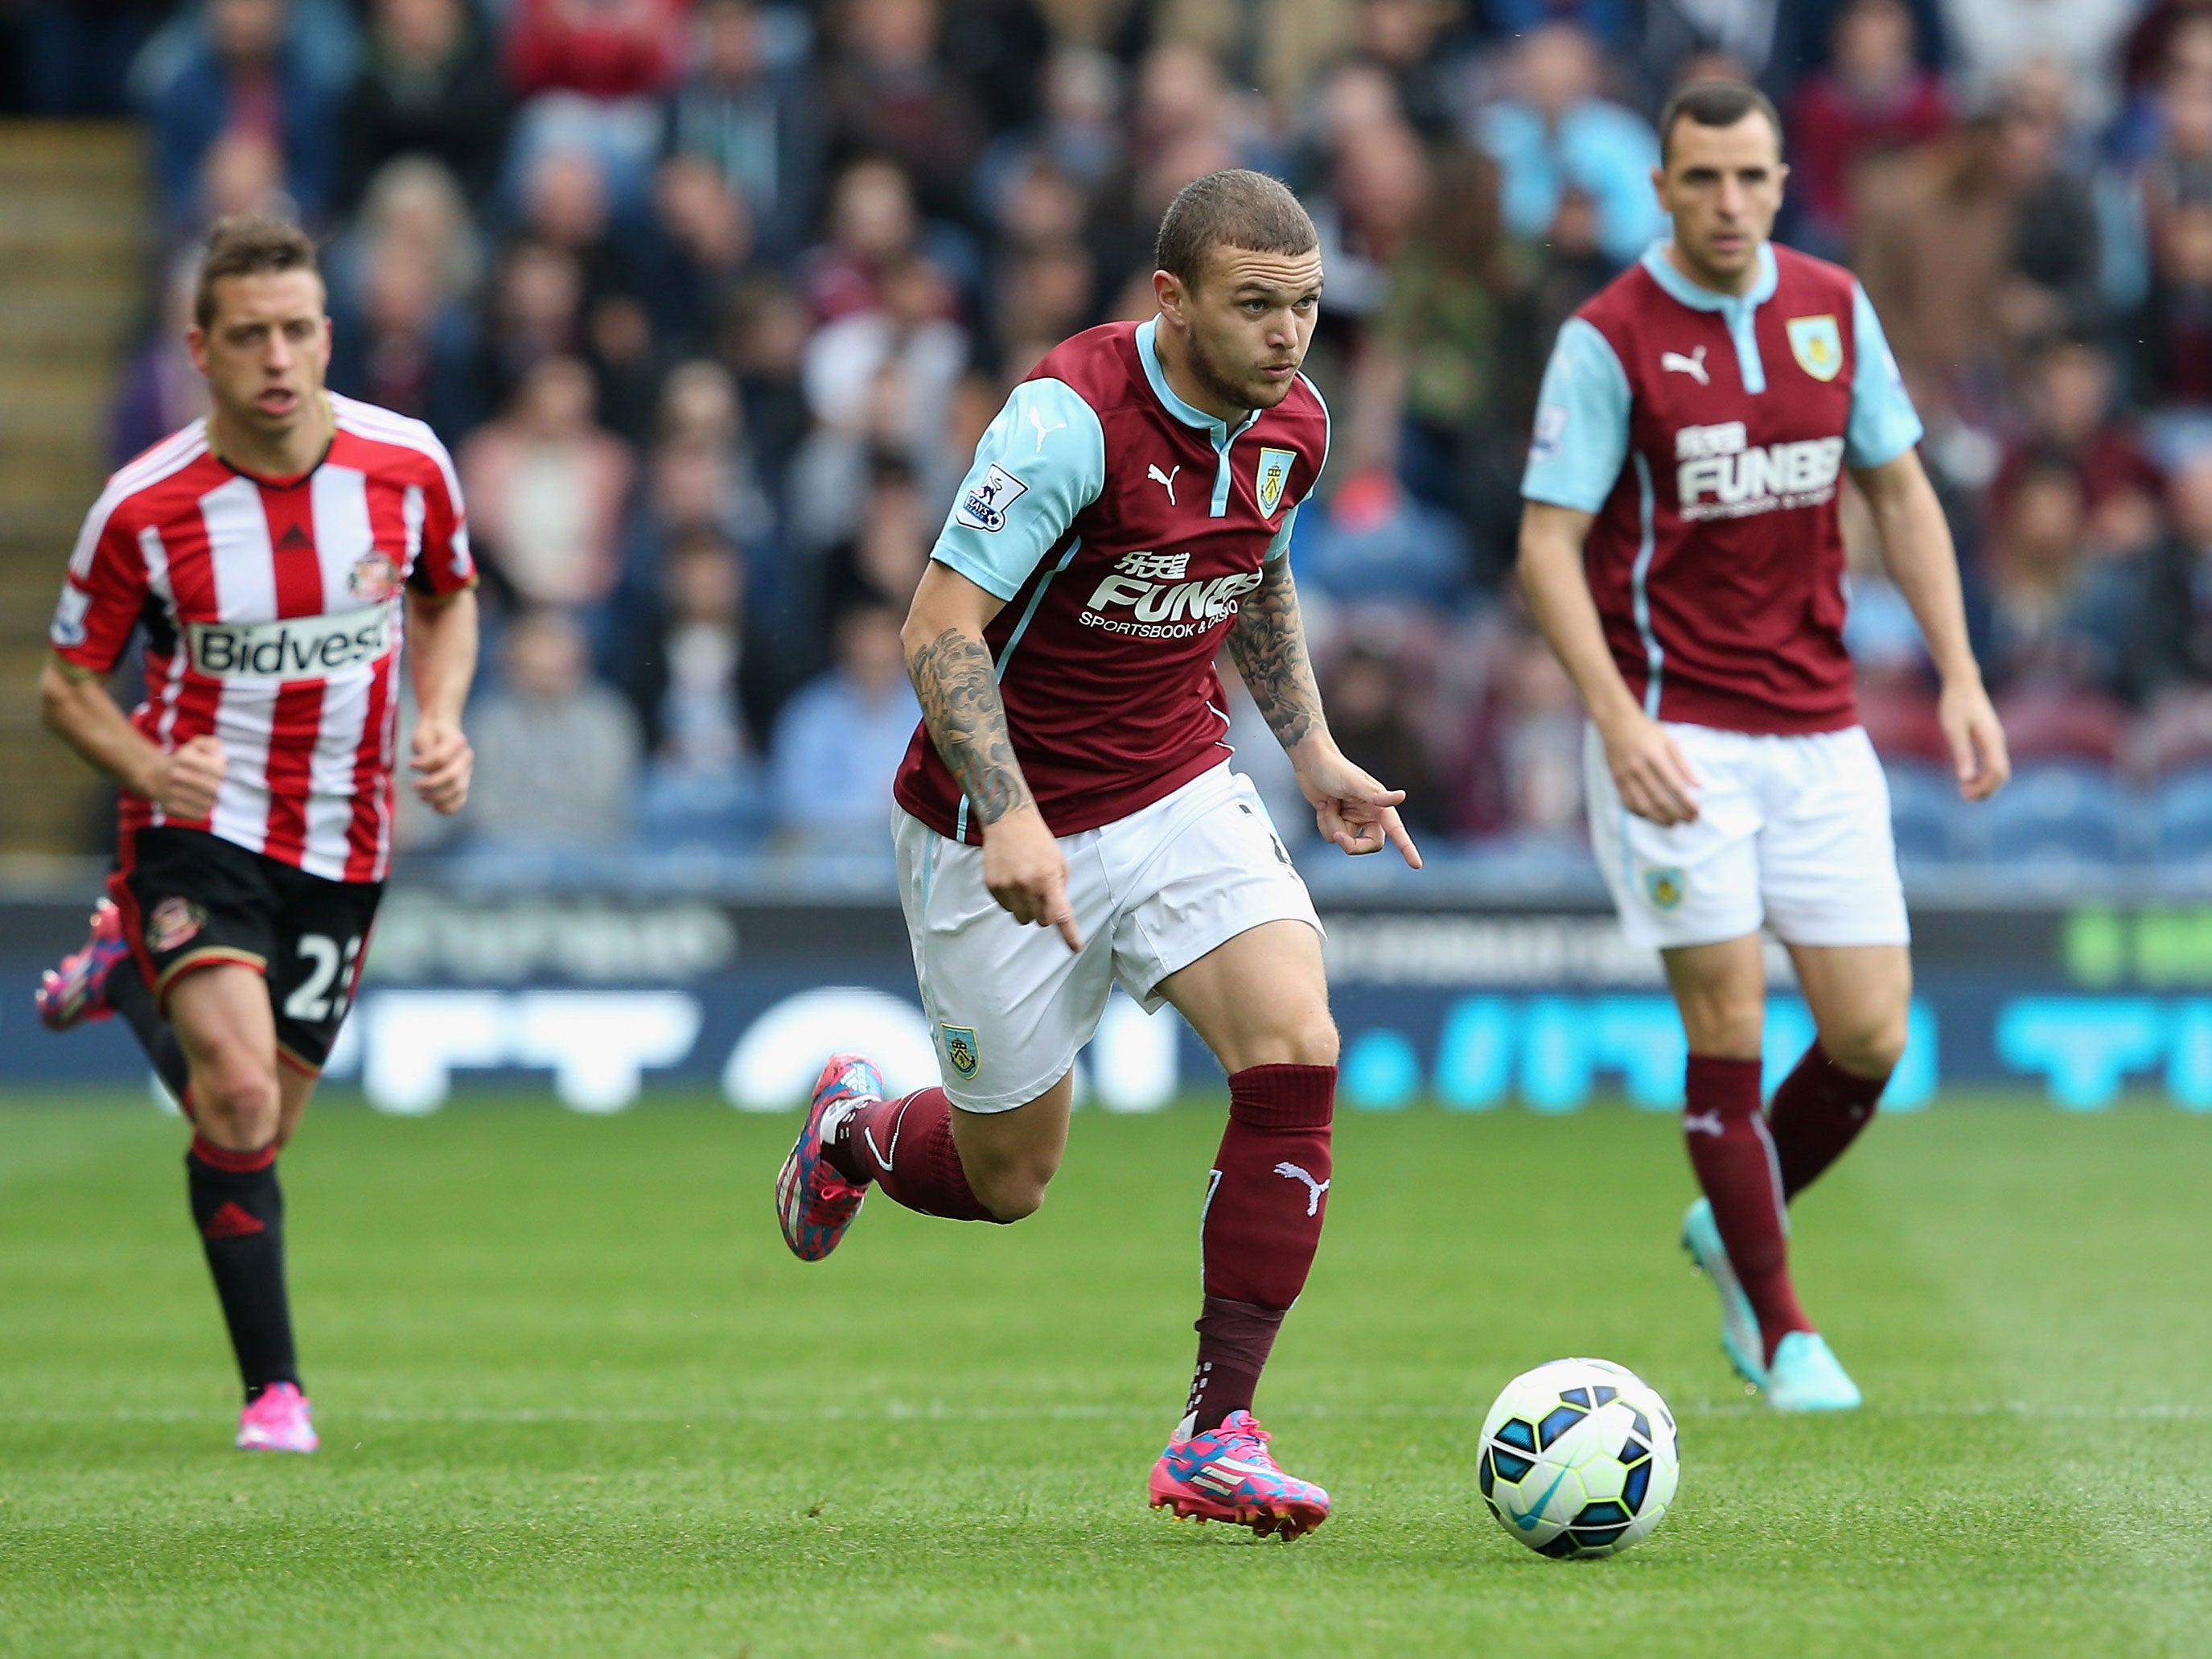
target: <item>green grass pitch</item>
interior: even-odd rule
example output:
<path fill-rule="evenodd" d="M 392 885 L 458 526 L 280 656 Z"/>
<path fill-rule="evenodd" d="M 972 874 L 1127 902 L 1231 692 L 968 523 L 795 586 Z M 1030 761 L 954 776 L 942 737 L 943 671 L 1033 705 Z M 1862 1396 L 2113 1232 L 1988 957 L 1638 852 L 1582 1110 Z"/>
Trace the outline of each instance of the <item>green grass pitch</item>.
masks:
<path fill-rule="evenodd" d="M 664 1098 L 611 1119 L 578 1118 L 537 1099 L 465 1101 L 427 1121 L 387 1120 L 333 1100 L 285 1160 L 301 1353 L 325 1444 L 313 1459 L 234 1454 L 229 1359 L 182 1205 L 179 1128 L 137 1103 L 15 1099 L 0 1108 L 0 1645 L 5 1654 L 1043 1654 L 2140 1655 L 2212 1650 L 2212 1122 L 2149 1104 L 2075 1119 L 2028 1103 L 1948 1104 L 1880 1128 L 1798 1211 L 1799 1285 L 1870 1402 L 1847 1419 L 1782 1421 L 1747 1400 L 1717 1354 L 1712 1301 L 1673 1243 L 1690 1184 L 1674 1121 L 1613 1106 L 1563 1119 L 1417 1111 L 1342 1121 L 1328 1238 L 1259 1401 L 1286 1463 L 1331 1488 L 1336 1517 L 1293 1546 L 1170 1522 L 1144 1507 L 1144 1480 L 1180 1404 L 1191 1348 L 1196 1212 L 1218 1109 L 1133 1119 L 1083 1114 L 1045 1212 L 1012 1230 L 930 1222 L 877 1200 L 833 1261 L 810 1268 L 787 1257 L 772 1222 L 769 1184 L 793 1123 Z M 1601 1354 L 1638 1368 L 1679 1413 L 1685 1466 L 1677 1509 L 1650 1543 L 1613 1561 L 1557 1565 L 1522 1550 L 1487 1518 L 1474 1489 L 1474 1437 L 1488 1400 L 1517 1369 L 1565 1353 Z"/>

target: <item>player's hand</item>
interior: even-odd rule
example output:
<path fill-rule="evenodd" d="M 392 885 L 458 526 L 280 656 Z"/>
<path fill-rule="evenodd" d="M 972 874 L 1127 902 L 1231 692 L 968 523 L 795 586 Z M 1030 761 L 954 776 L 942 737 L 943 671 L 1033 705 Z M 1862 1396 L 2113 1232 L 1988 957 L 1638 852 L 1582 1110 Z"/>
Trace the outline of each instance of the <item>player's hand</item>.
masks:
<path fill-rule="evenodd" d="M 1983 684 L 1977 679 L 1945 684 L 1938 706 L 1939 721 L 1952 756 L 1962 796 L 1970 801 L 1990 798 L 2008 781 L 2011 770 L 2008 745 L 2001 724 Z"/>
<path fill-rule="evenodd" d="M 1422 859 L 1395 809 L 1405 799 L 1405 791 L 1389 789 L 1330 745 L 1292 756 L 1300 787 L 1315 811 L 1319 834 L 1352 856 L 1371 854 L 1395 844 L 1410 868 L 1422 868 Z"/>
<path fill-rule="evenodd" d="M 220 740 L 210 734 L 192 738 L 173 751 L 160 755 L 144 792 L 172 819 L 189 822 L 206 819 L 212 812 L 227 767 L 227 757 Z"/>
<path fill-rule="evenodd" d="M 996 902 L 1020 923 L 1056 927 L 1071 952 L 1080 952 L 1082 941 L 1067 892 L 1066 860 L 1038 809 L 1032 804 L 1009 813 L 983 830 L 984 883 Z"/>
<path fill-rule="evenodd" d="M 1694 793 L 1699 782 L 1671 735 L 1658 722 L 1639 710 L 1633 710 L 1609 728 L 1601 728 L 1609 768 L 1624 805 L 1632 812 L 1662 826 L 1694 821 L 1699 816 Z"/>
<path fill-rule="evenodd" d="M 417 797 L 434 811 L 450 817 L 465 804 L 472 775 L 473 749 L 456 722 L 425 720 L 417 724 L 410 743 L 410 767 L 415 775 L 413 787 Z"/>

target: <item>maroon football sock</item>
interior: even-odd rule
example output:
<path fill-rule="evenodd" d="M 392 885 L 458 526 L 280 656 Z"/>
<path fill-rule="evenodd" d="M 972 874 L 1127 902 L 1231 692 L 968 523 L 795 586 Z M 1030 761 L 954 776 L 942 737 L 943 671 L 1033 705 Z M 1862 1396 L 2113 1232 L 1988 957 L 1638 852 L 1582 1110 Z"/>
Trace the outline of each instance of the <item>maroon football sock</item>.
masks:
<path fill-rule="evenodd" d="M 1829 1168 L 1871 1121 L 1889 1075 L 1867 1079 L 1844 1069 L 1829 1058 L 1816 1039 L 1773 1096 L 1768 1122 L 1778 1163 L 1785 1201 L 1791 1200 Z"/>
<path fill-rule="evenodd" d="M 1229 1119 L 1213 1169 L 1201 1229 L 1203 1304 L 1197 1361 L 1187 1408 L 1195 1434 L 1209 1431 L 1236 1410 L 1248 1410 L 1283 1316 L 1303 1289 L 1321 1236 L 1331 1173 L 1330 1139 L 1336 1068 L 1283 1064 L 1252 1067 L 1231 1075 Z"/>
<path fill-rule="evenodd" d="M 1814 1329 L 1798 1304 L 1788 1273 L 1784 1211 L 1773 1146 L 1760 1109 L 1760 1061 L 1690 1054 L 1686 1083 L 1685 1137 L 1690 1160 L 1713 1210 L 1716 1224 L 1731 1265 L 1755 1310 L 1768 1358 L 1784 1334 Z"/>
<path fill-rule="evenodd" d="M 951 1104 L 943 1088 L 932 1086 L 895 1099 L 866 1102 L 856 1109 L 832 1142 L 825 1145 L 825 1157 L 848 1181 L 873 1181 L 893 1200 L 918 1212 L 958 1220 L 997 1221 L 970 1190 L 953 1136 Z"/>

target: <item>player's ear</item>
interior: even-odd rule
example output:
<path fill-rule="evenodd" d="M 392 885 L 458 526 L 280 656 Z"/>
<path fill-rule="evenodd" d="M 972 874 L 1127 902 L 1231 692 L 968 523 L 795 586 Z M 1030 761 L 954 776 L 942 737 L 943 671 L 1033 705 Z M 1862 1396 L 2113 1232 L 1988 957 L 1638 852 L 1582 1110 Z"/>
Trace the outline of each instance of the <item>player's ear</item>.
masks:
<path fill-rule="evenodd" d="M 1165 270 L 1156 270 L 1152 276 L 1156 302 L 1161 313 L 1182 321 L 1186 291 L 1179 277 Z"/>
<path fill-rule="evenodd" d="M 206 331 L 196 323 L 187 330 L 185 338 L 189 356 L 196 369 L 204 375 L 208 368 L 208 337 Z"/>

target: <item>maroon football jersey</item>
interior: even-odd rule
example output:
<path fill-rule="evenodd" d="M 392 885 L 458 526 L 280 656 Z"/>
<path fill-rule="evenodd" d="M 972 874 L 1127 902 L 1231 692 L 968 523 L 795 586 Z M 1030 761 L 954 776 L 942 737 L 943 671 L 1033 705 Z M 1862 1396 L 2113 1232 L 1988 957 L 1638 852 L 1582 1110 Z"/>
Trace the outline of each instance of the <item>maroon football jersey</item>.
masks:
<path fill-rule="evenodd" d="M 1227 714 L 1214 659 L 1243 597 L 1261 584 L 1263 561 L 1284 554 L 1297 507 L 1310 494 L 1327 455 L 1329 422 L 1321 398 L 1301 375 L 1281 404 L 1232 425 L 1214 420 L 1176 396 L 1161 371 L 1149 324 L 1108 324 L 1072 337 L 1047 356 L 1014 393 L 983 441 L 933 556 L 1007 600 L 984 633 L 997 668 L 1013 749 L 1051 831 L 1061 836 L 1109 823 L 1155 802 L 1229 756 Z M 944 836 L 980 842 L 981 829 L 923 727 L 917 729 L 894 785 L 899 805 Z"/>
<path fill-rule="evenodd" d="M 1919 435 L 1877 331 L 1861 428 L 1852 426 L 1863 320 L 1872 315 L 1847 270 L 1783 247 L 1771 247 L 1771 288 L 1732 302 L 1696 291 L 1656 253 L 1619 276 L 1577 313 L 1604 338 L 1628 382 L 1627 457 L 1593 522 L 1585 550 L 1587 574 L 1614 659 L 1627 683 L 1657 718 L 1756 733 L 1809 733 L 1856 724 L 1852 670 L 1842 638 L 1847 605 L 1838 498 L 1844 465 L 1878 465 Z M 1747 343 L 1765 384 L 1747 386 Z M 1859 429 L 1875 436 L 1846 442 Z"/>

